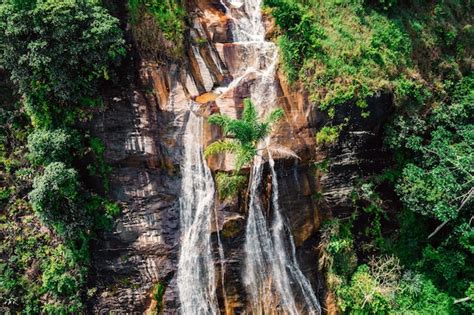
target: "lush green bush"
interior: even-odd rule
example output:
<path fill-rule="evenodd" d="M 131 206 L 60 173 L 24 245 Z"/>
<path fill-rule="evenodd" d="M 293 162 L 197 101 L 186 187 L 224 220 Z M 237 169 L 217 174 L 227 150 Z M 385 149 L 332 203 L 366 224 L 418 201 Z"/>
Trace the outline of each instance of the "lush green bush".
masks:
<path fill-rule="evenodd" d="M 129 0 L 128 3 L 132 15 L 132 19 L 135 20 L 142 18 L 139 15 L 140 6 L 144 6 L 152 13 L 165 37 L 168 40 L 179 41 L 184 39 L 184 29 L 185 27 L 184 20 L 186 13 L 180 0 L 166 0 L 162 1 L 158 0 Z"/>
<path fill-rule="evenodd" d="M 0 218 L 2 241 L 0 248 L 0 306 L 28 314 L 78 314 L 84 312 L 84 300 L 89 260 L 89 240 L 94 231 L 111 227 L 120 207 L 91 192 L 79 179 L 79 174 L 85 174 L 84 170 L 74 170 L 71 166 L 82 166 L 90 156 L 88 152 L 93 151 L 95 170 L 106 177 L 108 168 L 103 158 L 105 147 L 93 137 L 88 149 L 83 147 L 79 133 L 70 128 L 86 116 L 85 109 L 98 104 L 97 91 L 100 80 L 109 77 L 109 68 L 125 52 L 118 20 L 112 17 L 94 0 L 5 0 L 0 3 L 0 77 L 0 177 L 8 182 L 8 189 L 0 189 L 0 202 L 6 207 Z M 5 80 L 3 69 L 7 70 L 8 74 L 19 89 L 16 93 Z M 32 183 L 33 188 L 29 195 L 31 206 L 25 200 Z M 25 159 L 27 147 L 32 165 Z M 33 131 L 24 109 L 33 121 Z M 54 229 L 47 231 L 40 222 Z M 31 181 L 35 172 L 39 174 Z"/>
<path fill-rule="evenodd" d="M 400 115 L 389 130 L 387 140 L 389 145 L 396 150 L 406 150 L 414 159 L 404 166 L 402 177 L 397 187 L 397 191 L 408 209 L 418 212 L 443 221 L 455 219 L 462 213 L 462 208 L 470 206 L 474 200 L 468 195 L 472 186 L 470 182 L 474 177 L 474 132 L 472 120 L 474 113 L 474 78 L 466 77 L 455 86 L 451 104 L 444 103 L 434 109 L 433 113 L 425 120 L 416 115 L 410 114 L 406 116 Z"/>
<path fill-rule="evenodd" d="M 28 135 L 28 147 L 30 154 L 30 158 L 33 163 L 37 165 L 47 165 L 53 162 L 70 162 L 74 156 L 74 152 L 80 148 L 80 139 L 78 134 L 75 130 L 57 129 L 51 130 L 37 129 Z"/>
<path fill-rule="evenodd" d="M 378 259 L 373 258 L 368 265 L 361 265 L 354 274 L 350 282 L 342 285 L 336 289 L 339 305 L 344 313 L 355 314 L 452 314 L 456 312 L 453 306 L 454 300 L 446 294 L 437 289 L 430 280 L 420 274 L 409 271 L 403 272 L 396 257 L 383 257 Z"/>
<path fill-rule="evenodd" d="M 353 220 L 351 220 L 344 222 L 338 219 L 331 219 L 324 222 L 321 227 L 321 239 L 318 248 L 320 251 L 319 268 L 326 271 L 326 281 L 328 286 L 331 290 L 335 290 L 348 281 L 355 270 L 357 266 L 357 259 L 354 244 L 354 238 L 351 230 L 352 228 Z"/>
<path fill-rule="evenodd" d="M 283 67 L 291 82 L 299 78 L 309 91 L 312 99 L 323 109 L 330 109 L 335 105 L 358 98 L 363 99 L 381 91 L 388 91 L 392 86 L 391 82 L 400 74 L 400 69 L 408 66 L 411 51 L 410 42 L 402 25 L 386 18 L 375 11 L 366 11 L 362 4 L 357 2 L 344 3 L 339 1 L 312 1 L 308 6 L 304 1 L 286 0 L 268 0 L 264 3 L 272 8 L 272 14 L 283 33 L 279 40 L 283 61 Z M 332 109 L 329 114 L 334 115 Z"/>
<path fill-rule="evenodd" d="M 121 30 L 117 19 L 109 15 L 106 10 L 93 1 L 42 0 L 27 2 L 32 4 L 27 6 L 18 1 L 6 0 L 0 4 L 0 38 L 0 64 L 8 70 L 12 81 L 19 86 L 19 91 L 27 97 L 27 108 L 36 125 L 62 124 L 70 118 L 73 110 L 69 104 L 81 104 L 87 106 L 94 103 L 91 98 L 95 97 L 98 80 L 109 76 L 109 66 L 125 53 Z M 59 113 L 63 119 L 53 120 Z"/>
<path fill-rule="evenodd" d="M 234 174 L 230 175 L 226 173 L 222 172 L 218 172 L 215 177 L 219 198 L 223 200 L 230 198 L 236 195 L 240 191 L 244 189 L 247 182 L 247 177 L 243 175 Z"/>
<path fill-rule="evenodd" d="M 343 126 L 341 125 L 337 125 L 339 126 L 324 126 L 316 135 L 316 143 L 319 145 L 324 144 L 329 145 L 335 143 L 339 137 L 340 131 L 341 131 Z"/>
<path fill-rule="evenodd" d="M 433 103 L 435 99 L 443 99 L 450 84 L 444 80 L 458 80 L 464 72 L 469 71 L 471 58 L 473 33 L 471 23 L 464 12 L 472 12 L 472 4 L 468 1 L 457 1 L 451 0 L 440 3 L 427 3 L 423 1 L 411 1 L 398 5 L 396 0 L 353 1 L 311 0 L 265 0 L 265 5 L 269 6 L 271 13 L 280 29 L 278 40 L 281 50 L 283 68 L 291 82 L 299 79 L 309 92 L 311 100 L 323 110 L 328 110 L 331 117 L 335 114 L 334 106 L 358 99 L 363 99 L 381 93 L 393 93 L 395 102 L 400 105 L 413 98 L 419 101 Z M 377 9 L 381 7 L 392 8 L 388 12 Z"/>
<path fill-rule="evenodd" d="M 33 208 L 43 222 L 55 227 L 59 233 L 74 232 L 78 226 L 83 226 L 86 222 L 83 211 L 77 206 L 80 200 L 79 189 L 78 174 L 76 170 L 69 168 L 62 162 L 54 162 L 45 167 L 43 174 L 36 177 L 33 182 L 33 189 L 29 195 Z"/>
<path fill-rule="evenodd" d="M 451 95 L 436 107 L 427 115 L 423 116 L 409 109 L 403 114 L 397 115 L 387 133 L 387 143 L 395 151 L 401 175 L 396 186 L 396 191 L 406 208 L 404 216 L 400 218 L 401 227 L 399 240 L 395 244 L 394 248 L 405 264 L 425 274 L 435 286 L 458 298 L 462 298 L 472 282 L 474 270 L 468 262 L 473 259 L 474 229 L 470 224 L 473 204 L 472 180 L 474 179 L 474 133 L 472 117 L 474 117 L 474 81 L 471 75 L 451 85 Z M 470 305 L 467 301 L 456 305 L 457 309 L 462 312 L 468 312 Z"/>
<path fill-rule="evenodd" d="M 186 28 L 185 20 L 186 16 L 185 5 L 184 1 L 178 0 L 128 0 L 128 4 L 131 15 L 132 28 L 133 36 L 139 52 L 141 55 L 151 59 L 153 58 L 178 60 L 183 56 L 185 43 L 184 39 Z"/>

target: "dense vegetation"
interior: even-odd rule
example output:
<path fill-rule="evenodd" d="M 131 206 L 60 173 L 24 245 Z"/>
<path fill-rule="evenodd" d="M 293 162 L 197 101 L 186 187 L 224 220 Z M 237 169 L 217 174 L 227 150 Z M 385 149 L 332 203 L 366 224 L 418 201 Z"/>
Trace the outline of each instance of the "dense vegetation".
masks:
<path fill-rule="evenodd" d="M 333 218 L 323 226 L 320 267 L 326 271 L 328 288 L 335 294 L 337 308 L 345 313 L 411 313 L 436 314 L 471 313 L 474 309 L 473 295 L 474 281 L 474 230 L 473 226 L 474 192 L 474 90 L 472 70 L 472 51 L 474 40 L 472 24 L 472 3 L 468 1 L 330 1 L 266 0 L 267 12 L 274 17 L 279 28 L 278 42 L 281 48 L 283 69 L 292 83 L 300 82 L 309 91 L 311 100 L 332 119 L 338 108 L 355 105 L 362 109 L 362 120 L 371 116 L 365 99 L 384 93 L 393 94 L 396 108 L 392 121 L 386 129 L 386 146 L 394 155 L 393 167 L 369 178 L 362 178 L 353 195 L 355 211 L 350 218 Z M 324 126 L 317 135 L 318 145 L 334 144 L 346 124 Z M 395 191 L 402 206 L 386 197 L 388 190 Z"/>
<path fill-rule="evenodd" d="M 183 53 L 184 45 L 185 23 L 186 12 L 184 8 L 185 3 L 181 0 L 128 0 L 128 5 L 131 17 L 131 20 L 134 25 L 133 30 L 135 40 L 141 54 L 150 58 L 155 58 L 159 60 L 166 59 L 179 60 Z"/>
<path fill-rule="evenodd" d="M 0 218 L 2 239 L 0 270 L 0 305 L 14 312 L 68 314 L 82 312 L 88 291 L 86 286 L 89 266 L 89 244 L 96 231 L 110 227 L 114 216 L 120 211 L 118 206 L 93 192 L 86 184 L 88 177 L 101 176 L 107 189 L 106 167 L 103 161 L 103 147 L 98 140 L 78 130 L 78 123 L 88 117 L 101 103 L 98 92 L 98 85 L 112 76 L 111 69 L 125 53 L 124 42 L 118 21 L 95 1 L 39 0 L 35 1 L 5 0 L 0 3 L 0 56 L 2 93 L 0 119 L 0 170 L 2 181 L 0 191 L 0 205 L 3 210 Z M 95 175 L 83 168 L 88 163 L 88 170 L 98 170 Z"/>

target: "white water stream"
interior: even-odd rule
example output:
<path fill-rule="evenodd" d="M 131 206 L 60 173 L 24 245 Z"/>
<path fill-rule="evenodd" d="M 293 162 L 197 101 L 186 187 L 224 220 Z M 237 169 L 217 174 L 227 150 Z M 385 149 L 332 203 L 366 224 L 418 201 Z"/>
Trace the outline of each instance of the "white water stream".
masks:
<path fill-rule="evenodd" d="M 269 150 L 267 152 L 272 180 L 272 194 L 271 198 L 273 214 L 270 229 L 268 225 L 268 219 L 263 214 L 259 188 L 263 182 L 262 178 L 264 162 L 262 156 L 255 157 L 250 182 L 250 197 L 248 219 L 246 227 L 244 283 L 248 291 L 251 307 L 249 311 L 258 314 L 317 314 L 321 313 L 320 305 L 308 280 L 303 274 L 297 262 L 295 247 L 292 235 L 280 210 L 277 174 L 274 167 L 274 161 Z M 240 1 L 231 1 L 226 5 L 227 13 L 234 21 L 233 35 L 238 43 L 246 46 L 247 56 L 253 57 L 241 64 L 246 65 L 240 69 L 240 75 L 232 84 L 237 84 L 247 76 L 254 75 L 254 82 L 251 89 L 251 99 L 262 117 L 276 107 L 277 95 L 275 85 L 276 70 L 278 63 L 278 49 L 274 43 L 265 40 L 265 33 L 260 8 L 262 4 L 262 0 L 244 0 Z M 258 145 L 263 149 L 269 146 L 271 140 L 267 139 Z"/>
<path fill-rule="evenodd" d="M 320 306 L 308 280 L 301 271 L 297 263 L 293 239 L 286 222 L 280 210 L 277 174 L 271 154 L 267 151 L 267 156 L 255 156 L 250 182 L 250 198 L 244 248 L 245 253 L 244 280 L 250 305 L 247 311 L 254 314 L 317 314 L 321 312 Z M 211 173 L 203 157 L 202 149 L 203 118 L 196 116 L 191 110 L 184 137 L 184 158 L 182 168 L 182 196 L 180 201 L 182 237 L 177 280 L 181 305 L 181 313 L 186 315 L 217 314 L 219 310 L 216 295 L 216 278 L 211 245 L 211 236 L 215 189 Z M 278 50 L 275 44 L 265 40 L 265 33 L 260 8 L 262 0 L 220 0 L 226 9 L 227 16 L 233 20 L 233 30 L 234 43 L 246 48 L 241 65 L 234 76 L 234 80 L 226 87 L 217 88 L 214 92 L 223 93 L 235 87 L 249 76 L 254 82 L 250 89 L 250 98 L 262 117 L 276 107 L 277 95 L 275 85 L 275 78 L 278 61 Z M 265 157 L 268 158 L 272 178 L 271 219 L 264 216 L 260 196 Z M 260 149 L 267 148 L 270 140 L 266 139 L 259 144 Z M 219 256 L 223 264 L 223 253 L 219 238 Z"/>
<path fill-rule="evenodd" d="M 197 315 L 218 314 L 218 309 L 216 294 L 214 262 L 212 253 L 211 234 L 215 187 L 212 176 L 203 155 L 203 147 L 201 142 L 203 138 L 203 118 L 197 116 L 191 109 L 184 136 L 184 157 L 182 167 L 182 182 L 180 204 L 180 216 L 182 236 L 179 262 L 178 267 L 177 281 L 182 314 Z"/>

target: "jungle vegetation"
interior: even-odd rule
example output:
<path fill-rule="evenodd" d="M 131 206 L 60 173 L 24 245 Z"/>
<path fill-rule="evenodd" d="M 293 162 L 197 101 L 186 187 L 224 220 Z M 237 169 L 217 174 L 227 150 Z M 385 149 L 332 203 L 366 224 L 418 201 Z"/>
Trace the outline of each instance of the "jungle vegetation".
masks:
<path fill-rule="evenodd" d="M 472 23 L 473 2 L 456 0 L 436 1 L 359 0 L 339 1 L 317 0 L 265 0 L 265 12 L 274 18 L 278 27 L 276 42 L 280 45 L 283 70 L 294 85 L 301 85 L 310 93 L 310 100 L 331 118 L 354 105 L 360 109 L 362 121 L 371 116 L 366 99 L 385 94 L 392 95 L 394 112 L 385 129 L 385 146 L 392 156 L 391 166 L 379 174 L 361 177 L 353 193 L 354 211 L 350 216 L 330 218 L 323 226 L 319 248 L 321 252 L 320 269 L 326 272 L 327 286 L 334 295 L 337 309 L 347 314 L 465 314 L 474 312 L 474 195 L 474 76 L 472 72 L 472 54 L 474 39 Z M 317 133 L 318 146 L 335 144 L 353 117 L 346 117 L 345 125 L 330 123 Z M 390 191 L 399 199 L 395 202 Z"/>

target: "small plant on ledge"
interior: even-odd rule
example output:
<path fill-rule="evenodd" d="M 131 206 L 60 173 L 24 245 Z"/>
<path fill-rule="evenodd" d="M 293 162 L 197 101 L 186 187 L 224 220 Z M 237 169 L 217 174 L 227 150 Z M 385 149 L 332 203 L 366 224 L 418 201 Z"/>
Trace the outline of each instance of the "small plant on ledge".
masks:
<path fill-rule="evenodd" d="M 249 99 L 244 99 L 244 108 L 241 119 L 233 119 L 225 115 L 218 114 L 214 114 L 209 117 L 209 123 L 222 127 L 224 135 L 224 139 L 216 141 L 208 146 L 205 150 L 205 157 L 216 154 L 225 152 L 235 154 L 235 168 L 232 174 L 221 172 L 216 175 L 217 188 L 220 199 L 225 199 L 235 196 L 239 190 L 245 187 L 246 177 L 239 174 L 242 167 L 250 164 L 258 152 L 257 145 L 259 141 L 264 139 L 269 134 L 272 125 L 283 117 L 284 111 L 280 108 L 274 110 L 262 121 L 260 121 L 255 106 Z"/>

